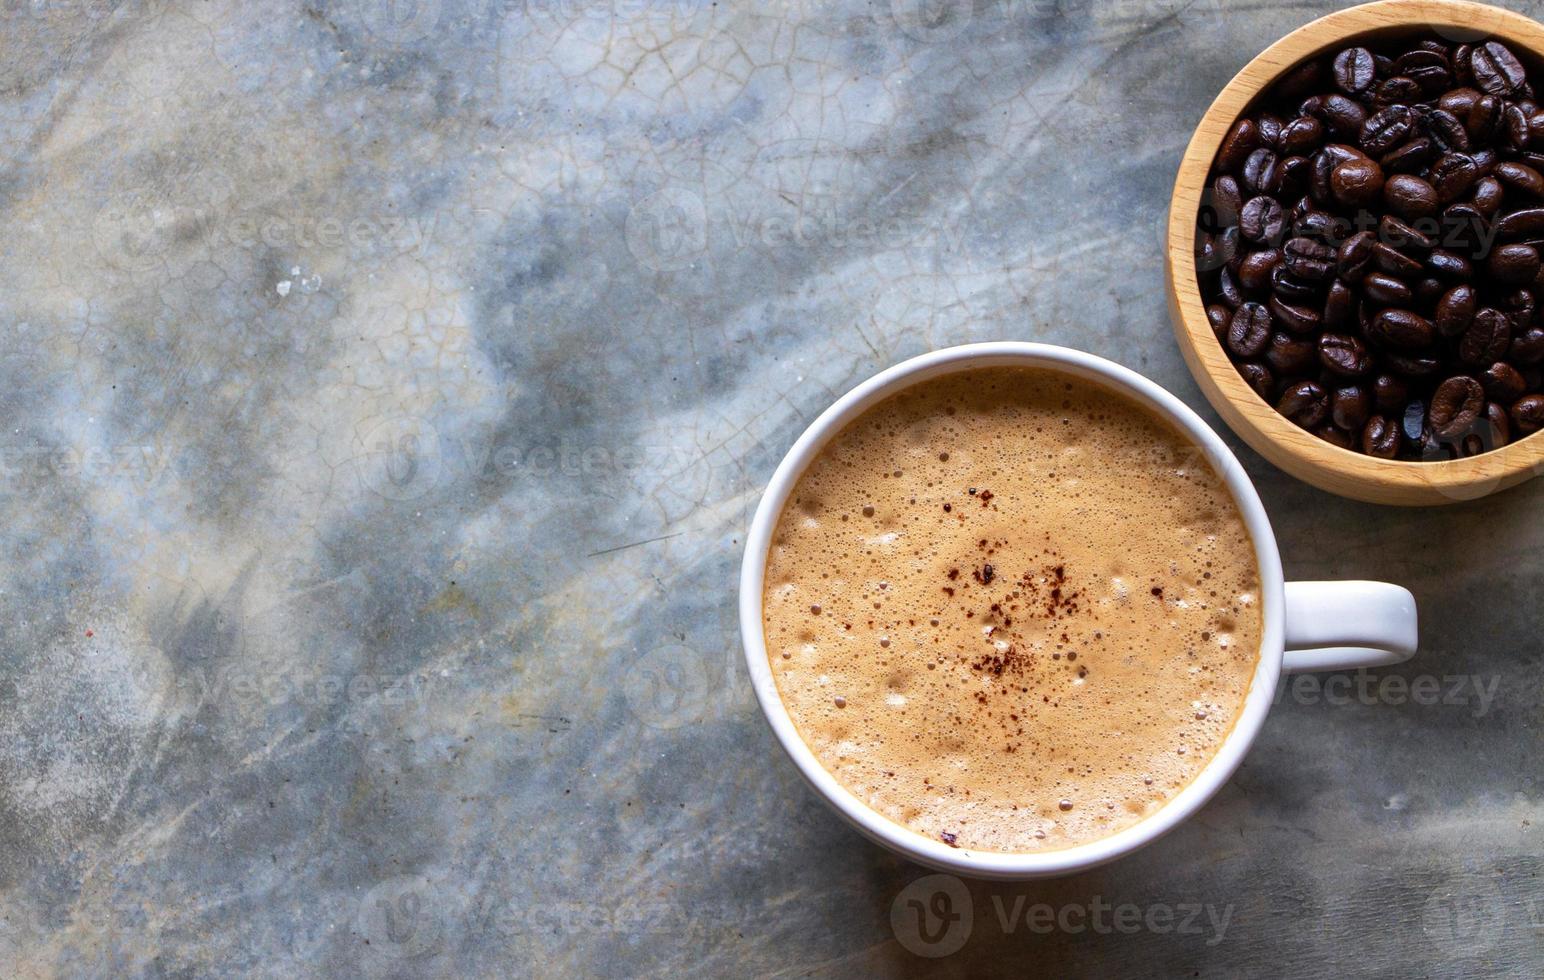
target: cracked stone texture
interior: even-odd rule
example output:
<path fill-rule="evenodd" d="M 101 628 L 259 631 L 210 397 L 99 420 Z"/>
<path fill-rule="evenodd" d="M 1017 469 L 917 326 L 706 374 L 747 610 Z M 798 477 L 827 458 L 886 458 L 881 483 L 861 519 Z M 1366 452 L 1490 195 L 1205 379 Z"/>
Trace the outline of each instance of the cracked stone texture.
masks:
<path fill-rule="evenodd" d="M 1215 422 L 1174 349 L 1162 295 L 1161 226 L 1182 146 L 1214 92 L 1263 45 L 1332 6 L 1207 0 L 716 3 L 694 0 L 0 1 L 0 650 L 0 959 L 10 976 L 1061 975 L 1539 976 L 1544 970 L 1540 659 L 1544 482 L 1441 510 L 1389 510 L 1330 497 L 1285 477 L 1233 439 L 1278 528 L 1290 578 L 1380 577 L 1412 587 L 1424 614 L 1420 657 L 1376 676 L 1368 698 L 1287 690 L 1239 775 L 1196 819 L 1131 859 L 1056 883 L 963 885 L 974 914 L 967 942 L 949 957 L 922 958 L 903 892 L 925 872 L 860 839 L 808 791 L 758 715 L 741 663 L 734 598 L 742 535 L 765 479 L 800 430 L 839 393 L 888 364 L 940 345 L 1028 338 L 1088 349 L 1147 372 Z M 1130 903 L 1156 927 L 1103 935 L 1080 911 Z M 1378 686 L 1426 677 L 1441 688 L 1435 705 Z M 1048 934 L 1024 909 L 1073 910 Z"/>

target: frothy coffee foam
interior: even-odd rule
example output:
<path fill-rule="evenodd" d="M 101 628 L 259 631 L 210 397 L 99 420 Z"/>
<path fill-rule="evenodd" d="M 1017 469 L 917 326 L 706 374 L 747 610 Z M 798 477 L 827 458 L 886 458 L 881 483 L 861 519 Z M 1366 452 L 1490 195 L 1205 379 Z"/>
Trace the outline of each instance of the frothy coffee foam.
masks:
<path fill-rule="evenodd" d="M 767 566 L 763 611 L 769 657 L 778 688 L 802 737 L 838 781 L 882 814 L 924 835 L 961 847 L 1004 852 L 1055 850 L 1107 836 L 1151 814 L 1191 781 L 1214 755 L 1240 710 L 1257 663 L 1261 629 L 1258 571 L 1250 536 L 1224 483 L 1185 437 L 1122 394 L 1058 373 L 1020 367 L 962 371 L 908 388 L 869 410 L 835 437 L 801 477 L 780 518 Z"/>

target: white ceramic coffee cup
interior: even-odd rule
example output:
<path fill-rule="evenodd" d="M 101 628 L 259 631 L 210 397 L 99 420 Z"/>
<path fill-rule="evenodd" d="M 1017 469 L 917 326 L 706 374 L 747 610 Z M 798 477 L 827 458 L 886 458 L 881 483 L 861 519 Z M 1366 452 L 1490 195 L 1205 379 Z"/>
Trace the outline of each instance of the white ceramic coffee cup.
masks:
<path fill-rule="evenodd" d="M 1282 673 L 1355 669 L 1398 663 L 1414 655 L 1417 643 L 1416 608 L 1407 589 L 1384 583 L 1358 581 L 1285 583 L 1276 540 L 1258 495 L 1240 463 L 1217 434 L 1178 398 L 1147 378 L 1107 360 L 1067 348 L 1033 343 L 995 342 L 949 348 L 918 356 L 888 369 L 852 389 L 818 417 L 797 440 L 774 473 L 750 526 L 740 578 L 741 630 L 753 688 L 774 733 L 803 776 L 828 803 L 871 839 L 919 863 L 973 877 L 1022 879 L 1070 874 L 1113 860 L 1152 841 L 1198 810 L 1229 779 L 1260 731 Z M 872 405 L 907 387 L 944 374 L 988 366 L 1044 367 L 1121 391 L 1175 425 L 1192 440 L 1229 487 L 1254 541 L 1261 583 L 1263 630 L 1258 666 L 1243 707 L 1230 734 L 1195 779 L 1163 807 L 1136 824 L 1107 837 L 1066 849 L 1033 853 L 998 853 L 959 848 L 922 836 L 878 813 L 839 784 L 800 737 L 778 692 L 767 656 L 762 611 L 763 584 L 771 538 L 788 496 L 807 466 L 833 436 Z"/>

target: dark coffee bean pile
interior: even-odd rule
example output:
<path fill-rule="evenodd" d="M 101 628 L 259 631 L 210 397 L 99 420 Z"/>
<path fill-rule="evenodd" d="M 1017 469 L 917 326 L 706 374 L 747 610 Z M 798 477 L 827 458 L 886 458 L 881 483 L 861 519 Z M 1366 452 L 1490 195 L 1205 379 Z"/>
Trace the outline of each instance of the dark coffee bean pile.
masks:
<path fill-rule="evenodd" d="M 1544 333 L 1537 310 L 1544 293 L 1544 116 L 1522 62 L 1499 41 L 1454 45 L 1432 38 L 1390 48 L 1352 47 L 1294 68 L 1226 135 L 1198 218 L 1197 265 L 1211 326 L 1247 382 L 1283 415 L 1332 444 L 1385 459 L 1440 460 L 1483 453 L 1544 428 Z"/>

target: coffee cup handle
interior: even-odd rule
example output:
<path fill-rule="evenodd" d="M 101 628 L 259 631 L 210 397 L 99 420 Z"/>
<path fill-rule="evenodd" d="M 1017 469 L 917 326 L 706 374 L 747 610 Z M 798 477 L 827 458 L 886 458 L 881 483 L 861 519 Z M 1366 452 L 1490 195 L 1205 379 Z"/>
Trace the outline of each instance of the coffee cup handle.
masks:
<path fill-rule="evenodd" d="M 1417 649 L 1417 613 L 1413 595 L 1405 588 L 1386 583 L 1367 581 L 1307 581 L 1286 583 L 1283 672 L 1344 671 L 1397 664 L 1411 658 Z"/>

